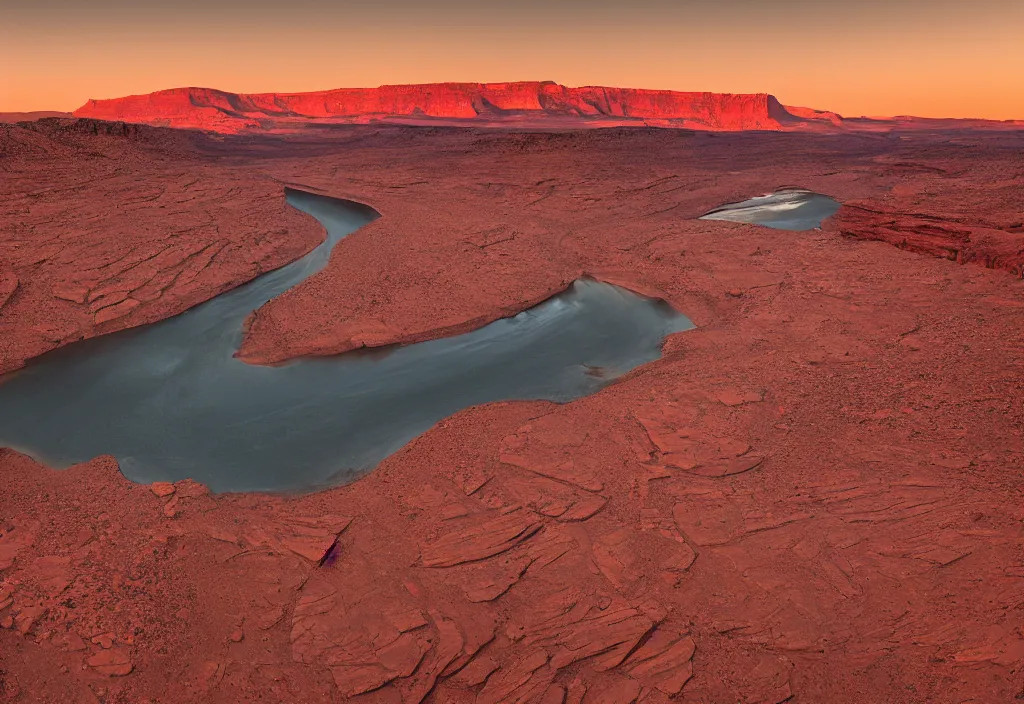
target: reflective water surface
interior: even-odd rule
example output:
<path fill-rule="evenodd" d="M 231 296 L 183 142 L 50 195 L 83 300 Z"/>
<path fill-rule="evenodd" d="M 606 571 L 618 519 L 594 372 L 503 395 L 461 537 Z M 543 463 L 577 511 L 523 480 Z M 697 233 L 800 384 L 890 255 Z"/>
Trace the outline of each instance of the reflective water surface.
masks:
<path fill-rule="evenodd" d="M 378 215 L 364 206 L 289 189 L 288 203 L 316 217 L 328 230 L 327 240 L 304 258 L 162 322 L 82 342 L 51 352 L 0 382 L 0 441 L 59 469 L 106 453 L 116 456 L 125 475 L 138 482 L 174 481 L 190 477 L 217 491 L 307 490 L 352 481 L 441 419 L 471 405 L 506 399 L 543 399 L 562 402 L 593 393 L 624 372 L 659 357 L 665 336 L 694 326 L 664 303 L 588 279 L 523 313 L 463 335 L 375 352 L 302 359 L 277 367 L 250 366 L 232 357 L 241 342 L 241 324 L 251 311 L 325 266 L 333 244 Z"/>
<path fill-rule="evenodd" d="M 738 203 L 726 204 L 704 215 L 699 219 L 712 220 L 721 220 L 757 224 L 778 229 L 798 231 L 809 230 L 820 227 L 822 221 L 836 213 L 840 206 L 839 202 L 827 196 L 800 189 L 786 189 L 767 195 L 755 197 Z"/>

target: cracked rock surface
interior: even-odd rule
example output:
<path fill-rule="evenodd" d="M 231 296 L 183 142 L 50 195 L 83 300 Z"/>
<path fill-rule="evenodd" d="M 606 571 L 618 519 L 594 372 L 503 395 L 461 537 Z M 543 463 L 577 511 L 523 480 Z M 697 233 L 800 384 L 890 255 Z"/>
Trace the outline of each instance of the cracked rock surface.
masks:
<path fill-rule="evenodd" d="M 583 273 L 666 298 L 699 326 L 667 340 L 663 356 L 592 396 L 569 403 L 498 403 L 467 409 L 441 422 L 354 484 L 308 495 L 214 494 L 195 482 L 135 486 L 106 455 L 58 473 L 8 448 L 0 457 L 0 700 L 85 702 L 351 701 L 356 702 L 1003 702 L 1024 691 L 1024 450 L 1021 375 L 1024 366 L 1020 136 L 971 135 L 969 148 L 936 133 L 905 141 L 886 136 L 704 135 L 652 130 L 535 135 L 356 127 L 320 135 L 239 140 L 83 121 L 42 121 L 32 128 L 0 126 L 0 327 L 5 370 L 68 341 L 165 317 L 307 251 L 323 237 L 313 221 L 284 207 L 282 183 L 367 202 L 383 216 L 338 245 L 327 268 L 261 309 L 249 325 L 242 356 L 257 363 L 449 334 L 525 307 Z M 794 184 L 836 197 L 845 206 L 818 231 L 796 233 L 693 219 L 711 207 Z"/>

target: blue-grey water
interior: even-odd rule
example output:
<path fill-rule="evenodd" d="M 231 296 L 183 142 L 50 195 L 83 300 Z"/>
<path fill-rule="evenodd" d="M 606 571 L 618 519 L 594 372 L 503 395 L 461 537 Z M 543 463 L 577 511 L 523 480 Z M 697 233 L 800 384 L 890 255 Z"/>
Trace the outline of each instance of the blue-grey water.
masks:
<path fill-rule="evenodd" d="M 840 207 L 839 202 L 827 196 L 800 189 L 785 189 L 768 195 L 755 197 L 738 203 L 726 204 L 704 215 L 700 219 L 730 221 L 757 224 L 777 229 L 796 231 L 809 230 L 820 227 L 822 221 L 836 213 Z"/>
<path fill-rule="evenodd" d="M 694 326 L 668 305 L 610 285 L 586 279 L 531 309 L 462 335 L 374 352 L 301 359 L 276 367 L 251 366 L 232 357 L 241 342 L 243 321 L 251 311 L 323 268 L 335 243 L 378 215 L 365 206 L 289 189 L 288 203 L 320 220 L 329 232 L 325 242 L 302 259 L 159 323 L 76 343 L 45 355 L 0 381 L 0 445 L 16 448 L 58 469 L 104 454 L 114 454 L 127 478 L 141 482 L 195 479 L 218 491 L 310 490 L 354 480 L 440 420 L 468 406 L 500 400 L 539 399 L 564 402 L 592 393 L 625 372 L 659 357 L 665 336 Z"/>

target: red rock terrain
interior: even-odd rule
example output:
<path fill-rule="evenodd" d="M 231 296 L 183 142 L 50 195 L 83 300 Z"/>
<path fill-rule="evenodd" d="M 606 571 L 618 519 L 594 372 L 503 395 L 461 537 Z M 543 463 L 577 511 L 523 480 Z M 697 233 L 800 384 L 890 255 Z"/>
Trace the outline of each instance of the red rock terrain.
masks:
<path fill-rule="evenodd" d="M 979 120 L 941 120 L 909 117 L 845 119 L 836 113 L 808 108 L 784 106 L 770 94 L 720 94 L 590 86 L 574 88 L 547 81 L 500 83 L 448 83 L 351 88 L 303 93 L 238 94 L 207 88 L 180 88 L 105 100 L 92 99 L 73 113 L 79 117 L 205 130 L 223 133 L 256 132 L 294 132 L 314 125 L 384 123 L 430 126 L 445 125 L 511 128 L 577 129 L 585 127 L 648 126 L 716 131 L 887 131 L 893 129 L 971 129 L 1020 130 L 1024 122 Z"/>
<path fill-rule="evenodd" d="M 75 116 L 179 127 L 194 127 L 221 132 L 282 128 L 315 121 L 358 122 L 404 119 L 428 124 L 458 121 L 505 125 L 511 123 L 606 126 L 613 124 L 651 124 L 713 130 L 777 130 L 790 125 L 835 124 L 838 116 L 804 110 L 799 117 L 788 112 L 773 96 L 765 94 L 738 95 L 595 87 L 570 88 L 551 82 L 516 82 L 483 84 L 451 83 L 344 89 L 306 93 L 235 94 L 206 88 L 183 88 L 107 100 L 90 100 L 75 112 Z"/>
<path fill-rule="evenodd" d="M 1021 137 L 1010 133 L 916 132 L 911 140 L 892 135 L 716 135 L 660 130 L 610 130 L 557 134 L 357 126 L 287 137 L 221 137 L 88 121 L 47 120 L 1 130 L 0 323 L 4 369 L 73 339 L 164 317 L 307 251 L 321 236 L 314 222 L 283 207 L 283 184 L 367 202 L 383 216 L 338 244 L 326 269 L 260 310 L 251 321 L 242 356 L 257 363 L 450 334 L 521 309 L 583 273 L 663 296 L 699 325 L 666 341 L 664 356 L 592 396 L 569 404 L 501 403 L 468 409 L 442 422 L 354 484 L 305 496 L 211 495 L 197 483 L 133 485 L 108 456 L 58 473 L 9 449 L 0 453 L 0 692 L 10 701 L 154 702 L 317 701 L 414 702 L 1010 702 L 1024 691 L 1024 515 L 1021 311 L 1024 307 Z M 837 197 L 845 207 L 819 231 L 797 233 L 694 218 L 718 205 L 795 184 Z M 135 300 L 123 317 L 97 314 Z"/>
<path fill-rule="evenodd" d="M 0 147 L 0 163 L 8 175 L 0 187 L 0 373 L 22 366 L 23 361 L 67 342 L 162 319 L 301 256 L 323 240 L 318 226 L 282 203 L 280 183 L 236 169 L 228 179 L 185 151 L 187 135 L 155 132 L 144 127 L 70 120 L 37 123 L 29 128 L 6 127 Z M 242 192 L 265 207 L 242 212 L 233 209 L 232 198 Z"/>

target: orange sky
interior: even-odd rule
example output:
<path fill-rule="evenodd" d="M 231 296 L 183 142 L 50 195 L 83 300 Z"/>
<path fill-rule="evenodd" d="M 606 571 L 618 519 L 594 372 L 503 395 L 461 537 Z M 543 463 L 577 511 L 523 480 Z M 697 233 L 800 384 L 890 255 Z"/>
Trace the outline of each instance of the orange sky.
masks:
<path fill-rule="evenodd" d="M 412 2 L 379 0 L 321 1 L 151 0 L 147 3 L 125 0 L 0 0 L 0 111 L 73 110 L 90 98 L 106 98 L 190 85 L 244 92 L 313 90 L 340 87 L 443 81 L 554 80 L 567 85 L 601 85 L 725 92 L 770 92 L 786 104 L 833 110 L 848 116 L 910 114 L 924 116 L 1024 119 L 1024 0 L 697 0 L 567 3 L 554 0 Z"/>

